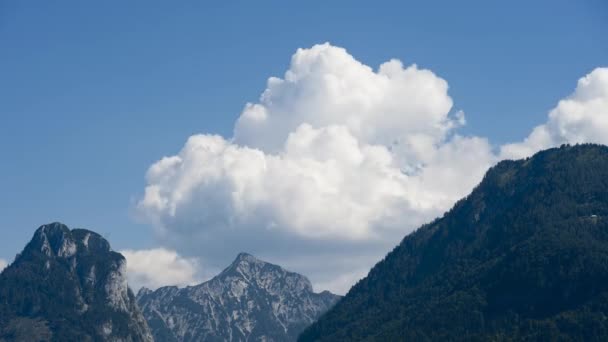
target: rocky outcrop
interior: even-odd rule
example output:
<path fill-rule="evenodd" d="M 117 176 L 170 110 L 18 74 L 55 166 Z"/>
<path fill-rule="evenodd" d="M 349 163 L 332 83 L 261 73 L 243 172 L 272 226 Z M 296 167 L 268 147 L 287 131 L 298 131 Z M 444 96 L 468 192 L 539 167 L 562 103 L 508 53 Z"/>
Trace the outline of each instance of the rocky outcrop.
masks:
<path fill-rule="evenodd" d="M 98 234 L 84 229 L 71 229 L 60 223 L 53 223 L 39 227 L 32 239 L 11 265 L 0 274 L 0 341 L 50 341 L 152 341 L 153 339 L 146 322 L 137 305 L 133 294 L 127 286 L 126 273 L 126 259 L 120 254 L 112 251 L 108 242 Z"/>
<path fill-rule="evenodd" d="M 293 341 L 301 331 L 337 302 L 340 297 L 328 292 L 314 293 L 310 282 L 306 277 L 286 270 L 278 266 L 260 260 L 246 253 L 241 253 L 232 264 L 221 273 L 209 281 L 199 285 L 180 289 L 176 287 L 164 287 L 154 291 L 144 288 L 139 291 L 137 299 L 156 340 L 163 341 Z"/>

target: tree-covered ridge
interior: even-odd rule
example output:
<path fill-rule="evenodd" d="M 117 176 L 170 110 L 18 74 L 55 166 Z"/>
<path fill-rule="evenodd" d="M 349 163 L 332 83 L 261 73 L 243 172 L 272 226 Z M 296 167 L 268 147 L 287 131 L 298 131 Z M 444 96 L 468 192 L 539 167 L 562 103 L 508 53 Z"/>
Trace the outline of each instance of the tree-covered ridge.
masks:
<path fill-rule="evenodd" d="M 607 340 L 608 333 L 608 147 L 595 145 L 576 145 L 546 150 L 524 160 L 502 162 L 490 169 L 477 188 L 442 217 L 410 234 L 400 244 L 372 269 L 367 277 L 358 282 L 340 302 L 300 336 L 300 341 L 490 340 Z"/>
<path fill-rule="evenodd" d="M 134 341 L 148 341 L 152 338 L 144 319 L 136 305 L 134 295 L 126 286 L 123 271 L 126 261 L 121 254 L 111 251 L 109 243 L 98 234 L 84 229 L 69 230 L 64 224 L 55 223 L 42 226 L 37 230 L 32 239 L 11 265 L 0 274 L 0 341 L 102 341 L 111 340 Z"/>

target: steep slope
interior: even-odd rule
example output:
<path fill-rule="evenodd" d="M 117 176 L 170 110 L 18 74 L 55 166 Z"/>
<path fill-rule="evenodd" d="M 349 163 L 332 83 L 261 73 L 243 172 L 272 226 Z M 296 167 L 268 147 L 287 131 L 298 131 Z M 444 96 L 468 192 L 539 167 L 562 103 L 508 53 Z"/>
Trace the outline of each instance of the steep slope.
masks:
<path fill-rule="evenodd" d="M 248 254 L 241 253 L 232 264 L 220 274 L 209 281 L 196 286 L 179 289 L 175 287 L 164 287 L 154 291 L 143 289 L 137 295 L 138 302 L 157 341 L 294 341 L 300 332 L 334 304 L 340 297 L 327 292 L 314 293 L 311 284 L 307 278 L 272 264 L 261 261 Z"/>
<path fill-rule="evenodd" d="M 608 147 L 594 145 L 577 145 L 544 151 L 524 160 L 501 162 L 490 170 L 476 189 L 441 218 L 415 231 L 371 270 L 368 276 L 356 284 L 338 304 L 302 334 L 298 341 L 311 341 L 488 340 L 575 340 L 598 341 L 608 339 Z"/>
<path fill-rule="evenodd" d="M 69 230 L 64 224 L 54 223 L 41 226 L 16 260 L 0 274 L 0 341 L 152 341 L 152 336 L 144 319 L 136 304 L 134 295 L 128 288 L 125 274 L 126 262 L 123 256 L 111 250 L 108 242 L 96 233 L 82 229 Z"/>

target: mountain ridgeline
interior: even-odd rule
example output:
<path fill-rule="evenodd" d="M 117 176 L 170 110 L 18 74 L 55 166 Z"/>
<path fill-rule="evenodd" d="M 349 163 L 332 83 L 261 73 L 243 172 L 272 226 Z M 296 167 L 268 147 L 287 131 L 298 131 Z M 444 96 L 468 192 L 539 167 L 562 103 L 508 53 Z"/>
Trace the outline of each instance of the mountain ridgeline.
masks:
<path fill-rule="evenodd" d="M 595 145 L 565 146 L 540 152 L 524 160 L 501 162 L 489 170 L 482 181 L 470 195 L 460 201 L 442 217 L 406 236 L 402 242 L 369 272 L 368 276 L 357 283 L 339 303 L 301 334 L 298 341 L 416 341 L 435 340 L 458 341 L 516 340 L 545 341 L 572 340 L 599 341 L 608 339 L 608 147 Z"/>
<path fill-rule="evenodd" d="M 328 292 L 314 293 L 310 282 L 306 277 L 286 270 L 278 266 L 260 260 L 246 253 L 240 253 L 232 264 L 217 276 L 202 284 L 181 289 L 173 286 L 159 288 L 155 291 L 141 289 L 137 296 L 138 303 L 149 324 L 156 341 L 178 342 L 211 341 L 295 341 L 299 333 L 337 302 L 340 297 Z"/>
<path fill-rule="evenodd" d="M 125 257 L 110 249 L 109 243 L 96 233 L 82 229 L 70 229 L 59 222 L 41 226 L 24 249 L 0 275 L 0 341 L 96 341 L 147 342 L 152 340 L 173 342 L 216 341 L 415 341 L 437 340 L 460 341 L 563 340 L 604 341 L 608 339 L 608 146 L 578 145 L 546 150 L 524 160 L 501 162 L 489 170 L 479 185 L 442 217 L 410 234 L 342 298 L 328 292 L 314 293 L 308 278 L 243 253 L 219 275 L 204 283 L 184 288 L 163 287 L 154 291 L 143 288 L 135 297 L 127 286 Z"/>
<path fill-rule="evenodd" d="M 127 286 L 126 271 L 126 260 L 121 254 L 111 251 L 109 243 L 98 234 L 84 229 L 69 230 L 64 224 L 54 223 L 41 226 L 35 233 L 32 239 L 11 265 L 0 274 L 0 341 L 104 341 L 145 342 L 152 341 L 152 336 L 145 320 L 138 308 L 133 294 Z"/>
<path fill-rule="evenodd" d="M 314 293 L 310 282 L 306 277 L 258 259 L 246 253 L 239 254 L 234 262 L 216 277 L 200 285 L 183 288 L 168 286 L 154 291 L 142 288 L 136 298 L 127 285 L 125 257 L 111 250 L 108 242 L 96 233 L 83 229 L 71 229 L 60 223 L 52 223 L 40 227 L 15 261 L 0 273 L 0 342 L 19 341 L 109 341 L 117 342 L 192 341 L 295 341 L 299 333 L 337 302 L 340 297 L 328 292 Z"/>

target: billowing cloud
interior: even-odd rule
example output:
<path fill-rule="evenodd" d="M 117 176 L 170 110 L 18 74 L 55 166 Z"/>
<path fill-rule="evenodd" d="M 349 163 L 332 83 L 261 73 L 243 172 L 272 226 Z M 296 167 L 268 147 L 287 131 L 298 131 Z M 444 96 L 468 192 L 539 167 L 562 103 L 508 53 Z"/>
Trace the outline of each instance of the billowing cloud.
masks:
<path fill-rule="evenodd" d="M 593 143 L 608 144 L 608 68 L 598 68 L 579 80 L 577 86 L 573 94 L 560 101 L 556 107 L 550 111 L 547 122 L 535 128 L 523 142 L 505 145 L 501 149 L 501 156 L 505 158 L 519 158 L 529 156 L 540 150 L 566 143 L 572 144 L 589 142 Z"/>
<path fill-rule="evenodd" d="M 448 83 L 429 70 L 419 69 L 415 64 L 405 68 L 399 60 L 391 60 L 381 65 L 377 72 L 353 58 L 345 49 L 332 46 L 326 43 L 307 49 L 298 49 L 292 58 L 290 67 L 283 78 L 272 77 L 268 80 L 267 87 L 256 104 L 247 104 L 235 126 L 234 135 L 235 143 L 273 153 L 281 151 L 289 135 L 296 131 L 301 124 L 305 123 L 317 128 L 336 125 L 344 126 L 357 141 L 388 146 L 396 142 L 429 148 L 434 144 L 440 143 L 451 129 L 461 124 L 464 118 L 461 114 L 454 118 L 447 116 L 452 106 L 452 99 L 447 95 Z"/>
<path fill-rule="evenodd" d="M 0 259 L 0 273 L 8 264 L 9 263 L 5 260 L 3 259 Z"/>
<path fill-rule="evenodd" d="M 329 286 L 332 291 L 343 292 L 405 234 L 447 209 L 458 199 L 468 193 L 495 159 L 488 142 L 482 138 L 457 136 L 453 131 L 466 122 L 461 111 L 453 112 L 447 82 L 430 71 L 391 60 L 381 65 L 376 71 L 356 60 L 343 49 L 324 44 L 297 51 L 292 58 L 290 67 L 282 78 L 271 77 L 258 103 L 247 104 L 236 123 L 233 138 L 204 134 L 191 136 L 177 155 L 163 158 L 150 167 L 146 176 L 147 186 L 137 208 L 144 219 L 154 224 L 163 242 L 187 255 L 198 256 L 217 267 L 227 264 L 238 252 L 246 251 L 310 276 L 317 287 Z M 357 259 L 357 266 L 348 261 Z"/>
<path fill-rule="evenodd" d="M 147 178 L 149 184 L 139 208 L 170 235 L 203 226 L 206 233 L 221 234 L 237 229 L 258 230 L 260 234 L 288 233 L 305 238 L 330 238 L 356 240 L 377 238 L 378 229 L 400 228 L 386 222 L 393 221 L 403 224 L 418 224 L 427 217 L 426 213 L 435 215 L 467 191 L 481 176 L 488 164 L 477 167 L 479 160 L 490 159 L 490 150 L 485 139 L 455 137 L 448 143 L 431 150 L 426 160 L 429 164 L 414 175 L 408 175 L 396 165 L 396 159 L 390 149 L 381 145 L 369 145 L 358 141 L 344 126 L 332 126 L 316 129 L 307 124 L 302 124 L 288 138 L 280 154 L 267 154 L 260 150 L 235 145 L 218 136 L 200 135 L 192 136 L 178 155 L 161 160 L 150 169 Z"/>
<path fill-rule="evenodd" d="M 524 142 L 502 146 L 496 154 L 487 140 L 479 137 L 458 135 L 457 129 L 465 124 L 464 112 L 453 110 L 447 82 L 429 70 L 391 60 L 374 69 L 358 61 L 344 49 L 322 43 L 309 49 L 297 49 L 283 78 L 270 77 L 258 103 L 248 103 L 235 123 L 233 137 L 202 134 L 191 136 L 180 151 L 153 164 L 147 172 L 145 192 L 137 204 L 137 212 L 155 227 L 161 242 L 189 257 L 195 257 L 216 269 L 226 266 L 237 253 L 245 251 L 309 276 L 317 288 L 343 293 L 406 234 L 450 208 L 455 201 L 469 193 L 490 166 L 501 158 L 526 156 L 541 149 L 565 143 L 590 142 L 608 143 L 608 70 L 597 69 L 580 80 L 574 93 L 562 101 L 550 112 L 548 122 L 536 128 Z"/>
<path fill-rule="evenodd" d="M 136 291 L 143 286 L 153 289 L 167 285 L 173 285 L 182 286 L 195 284 L 199 282 L 200 270 L 198 262 L 195 258 L 183 258 L 174 251 L 163 248 L 155 248 L 157 249 L 135 250 L 123 250 L 119 252 L 127 259 L 127 273 L 129 286 Z"/>

